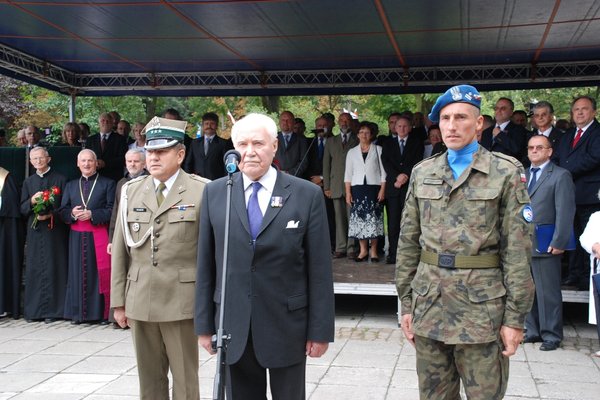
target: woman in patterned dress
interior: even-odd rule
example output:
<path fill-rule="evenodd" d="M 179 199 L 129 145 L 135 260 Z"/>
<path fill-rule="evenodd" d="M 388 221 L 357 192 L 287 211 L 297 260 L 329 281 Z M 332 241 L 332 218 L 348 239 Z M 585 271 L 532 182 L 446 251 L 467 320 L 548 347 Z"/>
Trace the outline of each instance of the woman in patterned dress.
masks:
<path fill-rule="evenodd" d="M 373 143 L 378 133 L 378 125 L 365 121 L 360 124 L 358 133 L 359 145 L 349 150 L 346 158 L 345 179 L 346 203 L 351 206 L 348 237 L 359 239 L 360 252 L 355 259 L 356 262 L 367 261 L 369 254 L 368 243 L 370 240 L 370 256 L 372 262 L 378 262 L 377 247 L 377 237 L 383 236 L 383 208 L 382 203 L 384 199 L 386 174 L 381 161 L 381 147 Z"/>

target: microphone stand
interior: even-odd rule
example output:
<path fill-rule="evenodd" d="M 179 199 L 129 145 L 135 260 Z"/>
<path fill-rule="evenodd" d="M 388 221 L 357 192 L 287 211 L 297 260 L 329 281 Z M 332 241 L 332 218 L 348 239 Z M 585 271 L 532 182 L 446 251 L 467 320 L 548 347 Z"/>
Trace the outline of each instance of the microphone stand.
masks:
<path fill-rule="evenodd" d="M 227 187 L 227 195 L 226 204 L 224 242 L 222 270 L 220 304 L 221 304 L 218 327 L 216 335 L 213 335 L 212 340 L 213 349 L 217 350 L 217 368 L 213 388 L 213 400 L 224 400 L 226 355 L 227 345 L 231 339 L 231 335 L 226 333 L 224 329 L 225 301 L 226 296 L 228 255 L 229 245 L 230 211 L 231 208 L 232 178 L 233 173 L 229 173 L 228 178 L 226 183 Z"/>
<path fill-rule="evenodd" d="M 314 136 L 303 157 L 298 165 L 295 172 L 293 176 L 297 176 L 299 170 L 309 153 L 314 143 L 317 138 L 317 136 Z"/>

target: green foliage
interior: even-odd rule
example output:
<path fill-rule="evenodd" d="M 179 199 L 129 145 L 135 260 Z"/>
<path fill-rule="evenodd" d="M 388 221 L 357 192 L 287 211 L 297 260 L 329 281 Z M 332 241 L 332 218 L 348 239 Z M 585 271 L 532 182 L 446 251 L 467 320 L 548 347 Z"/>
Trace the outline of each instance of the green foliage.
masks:
<path fill-rule="evenodd" d="M 209 111 L 216 112 L 220 118 L 220 132 L 227 137 L 232 125 L 226 114 L 229 110 L 237 120 L 244 115 L 252 112 L 267 113 L 262 97 L 150 97 L 128 96 L 96 97 L 82 96 L 76 98 L 76 122 L 85 122 L 90 125 L 92 134 L 98 130 L 98 116 L 103 112 L 118 111 L 122 118 L 132 123 L 139 122 L 144 123 L 155 115 L 161 115 L 167 108 L 176 108 L 188 123 L 188 134 L 194 136 L 203 114 Z M 393 94 L 389 95 L 349 95 L 273 97 L 269 99 L 272 109 L 289 110 L 305 121 L 308 131 L 314 127 L 314 120 L 324 112 L 331 112 L 337 116 L 345 109 L 357 112 L 359 119 L 377 123 L 382 131 L 386 130 L 388 114 L 406 110 L 427 112 L 440 94 Z M 68 119 L 69 97 L 62 94 L 0 76 L 0 126 L 3 118 L 5 124 L 14 131 L 28 124 L 33 124 L 41 128 L 50 127 L 53 133 L 52 139 L 57 139 Z M 482 113 L 493 115 L 493 107 L 499 97 L 510 97 L 515 103 L 515 109 L 528 109 L 530 103 L 545 99 L 554 105 L 556 118 L 569 118 L 570 103 L 575 96 L 585 94 L 598 99 L 599 87 L 579 87 L 575 88 L 562 88 L 483 92 Z M 277 121 L 279 115 L 273 112 L 268 114 Z"/>

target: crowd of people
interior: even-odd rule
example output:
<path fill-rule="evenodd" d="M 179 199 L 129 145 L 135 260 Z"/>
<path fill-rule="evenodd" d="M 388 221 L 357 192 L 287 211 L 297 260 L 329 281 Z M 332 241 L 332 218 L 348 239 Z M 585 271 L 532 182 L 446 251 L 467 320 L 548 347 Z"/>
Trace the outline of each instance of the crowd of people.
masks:
<path fill-rule="evenodd" d="M 320 282 L 304 282 L 302 274 L 292 279 L 300 292 L 314 284 L 322 299 L 309 298 L 322 309 L 325 325 L 298 338 L 306 344 L 305 355 L 321 356 L 331 340 L 332 299 L 329 292 L 331 265 L 317 258 L 349 260 L 396 265 L 405 333 L 412 343 L 417 334 L 432 339 L 417 347 L 419 358 L 441 343 L 486 342 L 494 335 L 487 331 L 461 332 L 455 321 L 440 321 L 450 329 L 443 334 L 427 320 L 417 320 L 420 301 L 438 302 L 429 283 L 440 278 L 437 270 L 422 269 L 422 263 L 450 269 L 471 268 L 474 261 L 495 272 L 501 259 L 515 264 L 496 277 L 498 285 L 468 297 L 496 298 L 507 294 L 508 279 L 522 281 L 518 290 L 509 296 L 514 314 L 502 337 L 505 347 L 498 354 L 510 355 L 522 337 L 516 326 L 526 326 L 523 342 L 541 343 L 540 351 L 556 350 L 562 339 L 562 288 L 588 289 L 590 280 L 589 255 L 599 254 L 600 238 L 588 238 L 582 246 L 578 241 L 592 215 L 600 211 L 600 125 L 596 119 L 596 99 L 582 95 L 571 102 L 571 123 L 556 121 L 552 104 L 540 100 L 529 113 L 515 109 L 512 99 L 500 98 L 495 104 L 493 117 L 479 114 L 481 100 L 476 89 L 462 84 L 440 97 L 429 117 L 408 111 L 390 113 L 385 133 L 373 122 L 356 120 L 350 113 L 324 113 L 315 120 L 311 138 L 305 135 L 306 123 L 287 110 L 280 113 L 278 127 L 254 113 L 235 124 L 231 140 L 218 135 L 219 115 L 209 111 L 202 116 L 202 137 L 190 139 L 178 110 L 170 109 L 146 124 L 123 121 L 115 111 L 99 115 L 99 131 L 91 136 L 86 124 L 66 123 L 59 145 L 81 148 L 76 158 L 80 176 L 70 181 L 53 169 L 48 149 L 40 144 L 40 130 L 32 125 L 18 132 L 19 145 L 25 147 L 33 170 L 20 189 L 9 172 L 0 168 L 0 254 L 6 266 L 0 273 L 0 315 L 50 323 L 59 319 L 134 327 L 134 341 L 144 348 L 157 348 L 154 357 L 137 350 L 141 384 L 153 393 L 169 390 L 152 384 L 166 380 L 165 358 L 176 379 L 175 391 L 197 397 L 197 384 L 189 386 L 190 369 L 197 372 L 197 347 L 192 319 L 202 347 L 212 353 L 210 337 L 215 331 L 215 312 L 222 229 L 223 188 L 210 185 L 227 175 L 223 156 L 233 148 L 243 154 L 239 167 L 244 176 L 233 183 L 240 188 L 242 209 L 240 225 L 246 227 L 252 240 L 240 236 L 236 249 L 241 266 L 254 257 L 272 265 L 296 265 L 293 270 L 328 275 Z M 305 365 L 294 351 L 275 351 L 251 333 L 278 323 L 240 308 L 228 316 L 244 340 L 232 346 L 232 363 L 248 358 L 266 365 Z M 245 287 L 256 267 L 254 263 L 242 272 L 232 301 L 241 305 L 252 290 L 267 296 L 285 296 L 272 276 L 263 276 L 265 286 Z M 286 234 L 266 229 L 263 219 L 284 218 Z M 283 379 L 273 387 L 286 399 L 289 388 L 300 388 L 300 382 Z M 306 307 L 308 297 L 280 299 L 290 311 Z M 231 377 L 243 389 L 248 366 L 244 364 Z M 252 299 L 252 306 L 285 319 L 280 311 Z M 172 345 L 180 340 L 196 352 L 175 355 Z M 293 327 L 307 330 L 305 325 L 292 321 L 279 335 L 294 337 Z M 20 308 L 23 247 L 25 251 L 24 309 Z M 517 243 L 529 235 L 527 225 L 532 227 L 533 246 Z M 295 204 L 295 211 L 277 216 L 284 204 Z M 159 266 L 176 262 L 178 270 L 165 273 Z M 274 243 L 287 239 L 288 249 L 275 251 Z M 510 222 L 499 204 L 517 213 Z M 532 259 L 525 273 L 518 258 Z M 309 227 L 302 225 L 316 216 L 320 223 Z M 456 133 L 465 126 L 474 139 Z M 142 275 L 147 262 L 153 266 L 151 275 Z M 185 250 L 198 243 L 198 265 L 195 252 Z M 157 372 L 143 366 L 163 363 Z M 507 364 L 493 365 L 501 376 Z M 196 296 L 194 312 L 194 285 L 204 291 Z M 528 286 L 530 270 L 536 287 Z M 306 238 L 318 233 L 318 243 Z M 198 224 L 205 238 L 198 241 Z M 464 257 L 444 255 L 449 250 Z"/>

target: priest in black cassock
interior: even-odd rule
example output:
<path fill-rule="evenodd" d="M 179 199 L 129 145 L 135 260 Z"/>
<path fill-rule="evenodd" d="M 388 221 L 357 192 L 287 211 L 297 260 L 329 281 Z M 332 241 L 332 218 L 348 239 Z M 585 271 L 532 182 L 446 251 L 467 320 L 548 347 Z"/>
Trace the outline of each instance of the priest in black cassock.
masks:
<path fill-rule="evenodd" d="M 108 241 L 108 226 L 114 202 L 115 181 L 97 174 L 97 159 L 93 150 L 85 149 L 78 154 L 77 165 L 83 176 L 67 183 L 59 212 L 64 222 L 70 225 L 68 275 L 64 317 L 76 324 L 83 322 L 107 322 L 109 313 L 110 275 L 110 255 L 106 252 Z"/>
<path fill-rule="evenodd" d="M 45 147 L 35 147 L 29 152 L 30 161 L 36 171 L 24 181 L 21 196 L 21 213 L 27 220 L 27 237 L 24 298 L 24 318 L 29 321 L 43 321 L 50 323 L 63 318 L 64 314 L 64 305 L 67 280 L 67 249 L 68 228 L 58 216 L 58 210 L 66 183 L 66 178 L 48 165 L 51 159 Z M 59 194 L 55 196 L 55 203 L 50 209 L 38 216 L 36 222 L 33 208 L 39 198 L 45 190 L 52 190 L 53 186 L 59 189 Z"/>
<path fill-rule="evenodd" d="M 11 316 L 16 319 L 20 314 L 20 291 L 23 254 L 23 241 L 24 233 L 22 219 L 19 210 L 19 192 L 14 179 L 6 169 L 0 167 L 0 317 Z"/>

